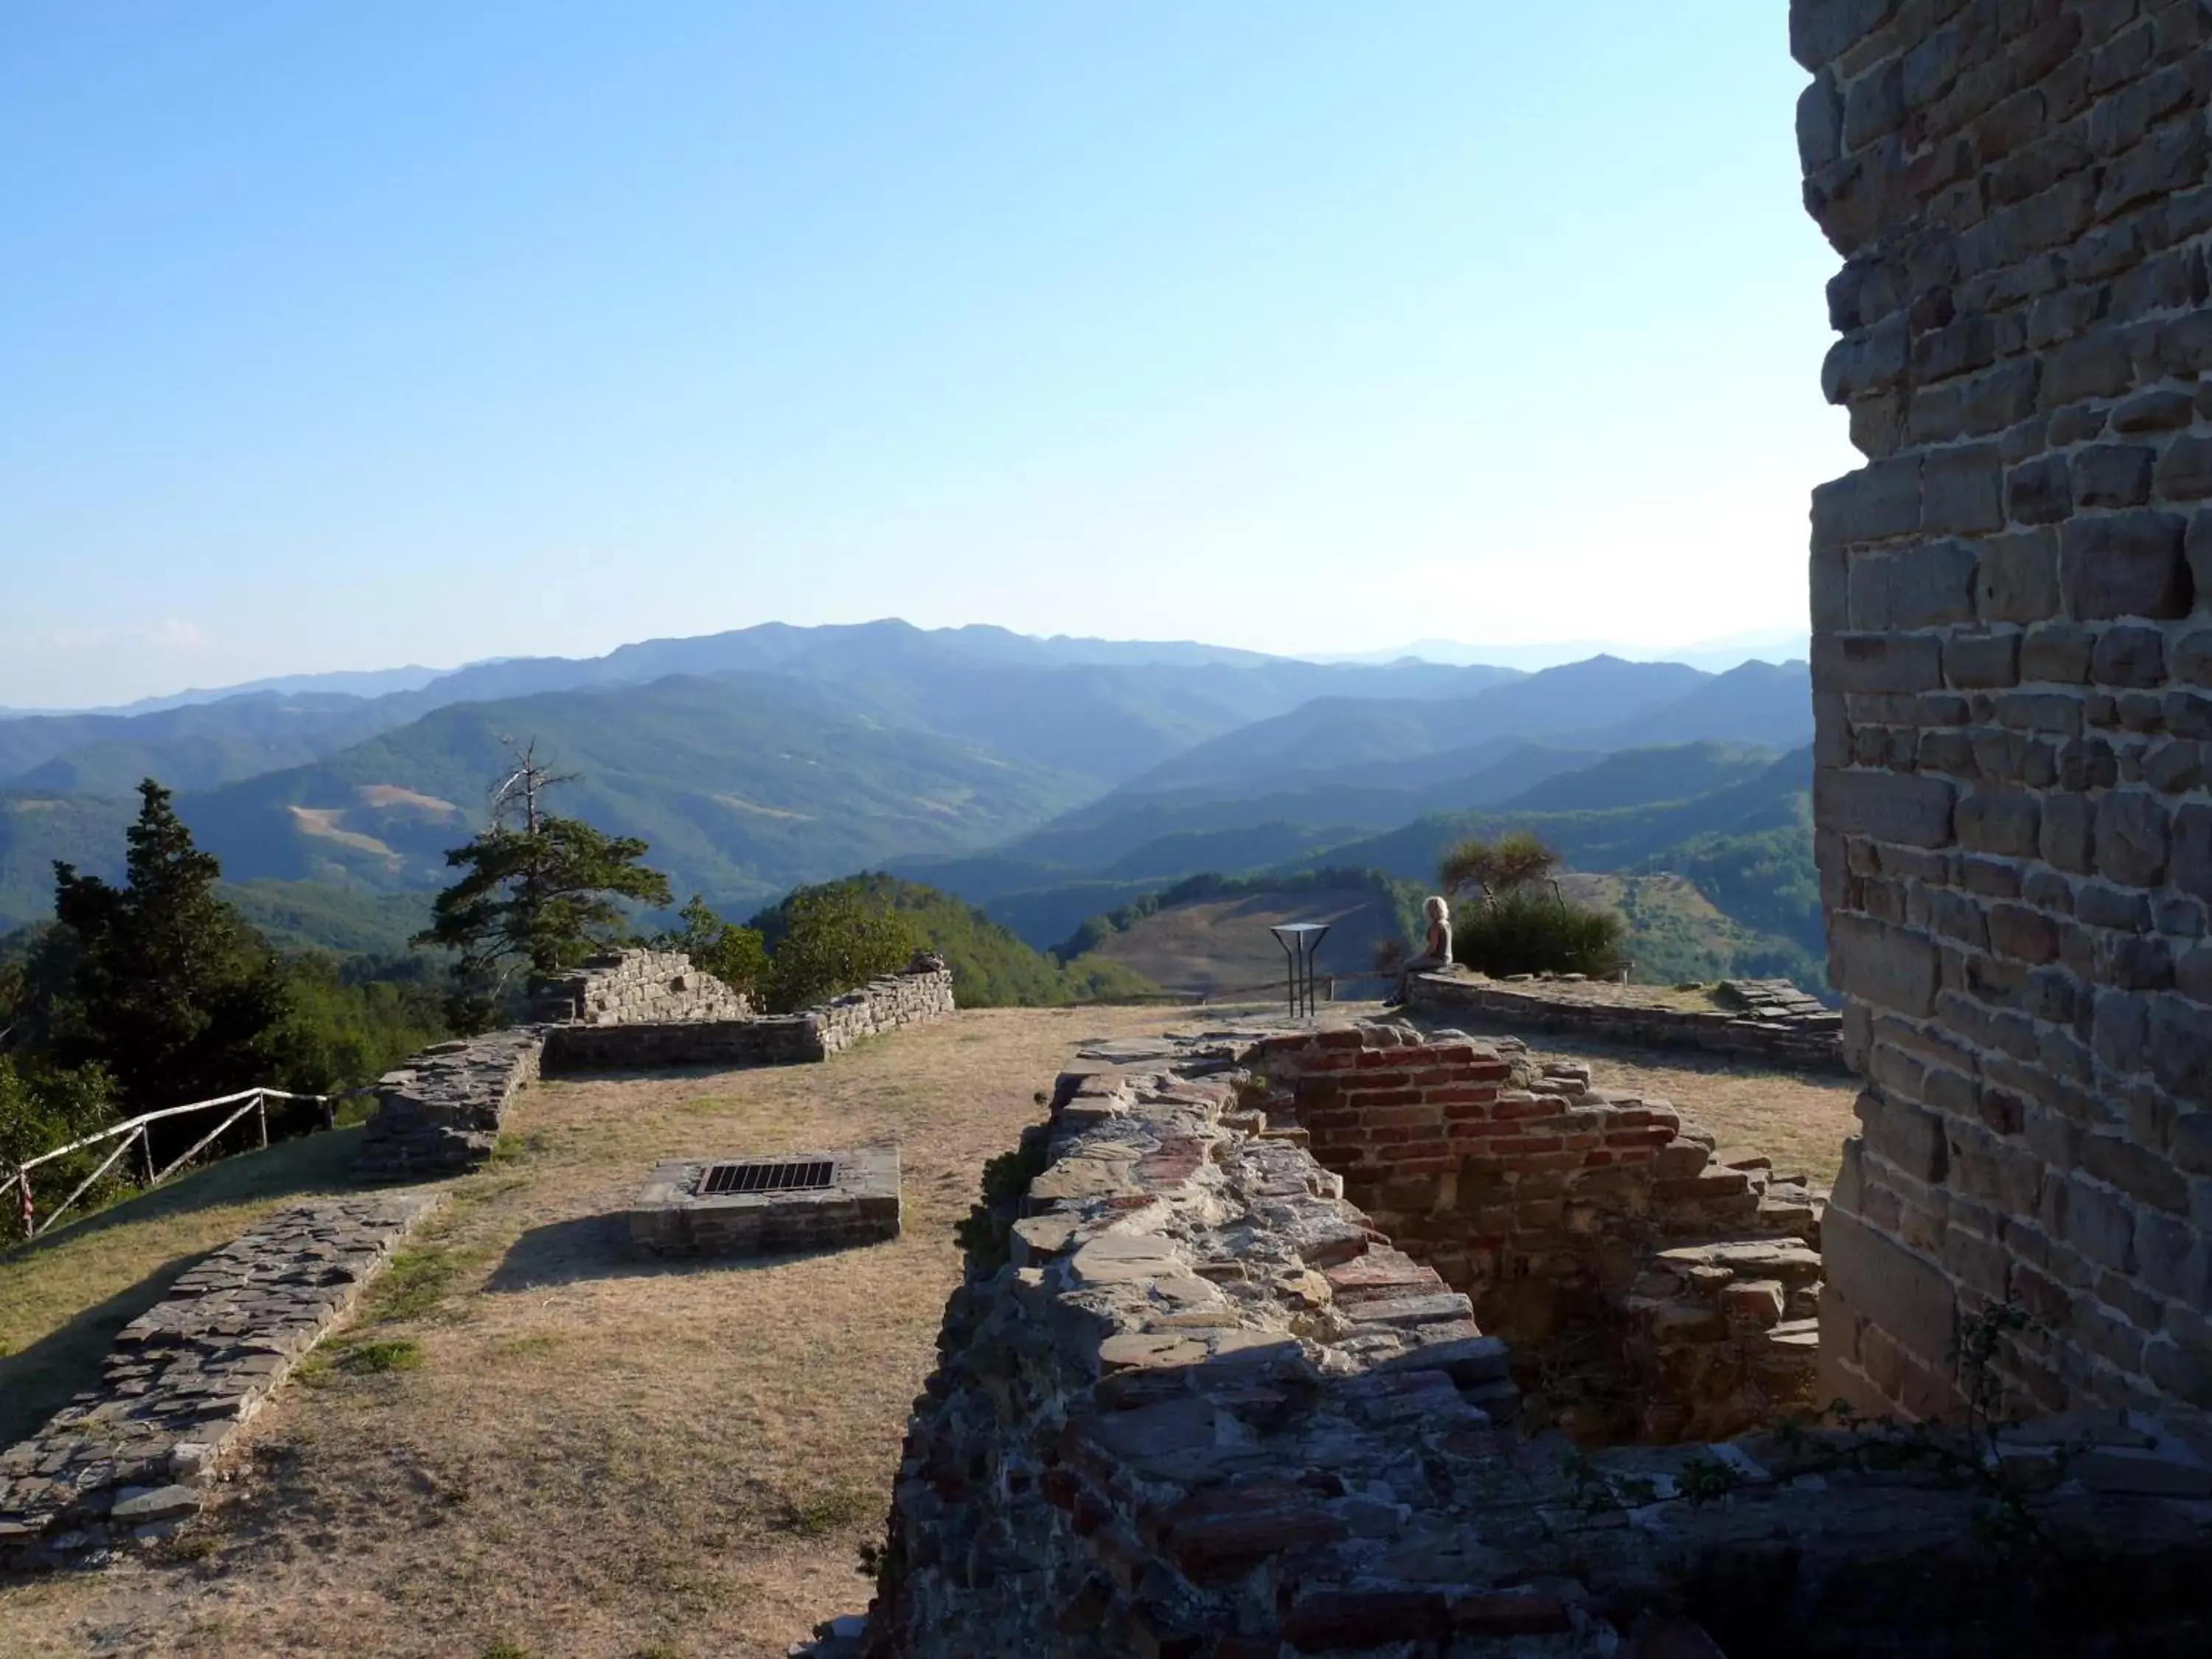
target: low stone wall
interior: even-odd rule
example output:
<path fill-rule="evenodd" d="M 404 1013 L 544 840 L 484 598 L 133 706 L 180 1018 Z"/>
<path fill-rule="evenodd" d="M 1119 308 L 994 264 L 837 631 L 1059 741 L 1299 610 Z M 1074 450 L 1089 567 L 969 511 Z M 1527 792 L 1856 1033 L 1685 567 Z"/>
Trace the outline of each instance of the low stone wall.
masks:
<path fill-rule="evenodd" d="M 938 957 L 922 957 L 902 973 L 875 978 L 862 988 L 792 1015 L 748 1018 L 559 1026 L 548 1030 L 544 1065 L 547 1073 L 646 1070 L 678 1066 L 793 1064 L 820 1061 L 866 1037 L 945 1018 L 955 1011 L 951 974 Z"/>
<path fill-rule="evenodd" d="M 793 1015 L 757 1018 L 611 1021 L 516 1027 L 470 1040 L 434 1045 L 378 1081 L 378 1108 L 366 1131 L 356 1170 L 366 1180 L 418 1180 L 457 1174 L 480 1164 L 492 1152 L 503 1111 L 520 1088 L 543 1074 L 648 1071 L 691 1066 L 726 1067 L 817 1062 L 866 1037 L 949 1016 L 955 1009 L 951 973 L 941 957 L 924 952 L 902 970 Z M 689 964 L 681 956 L 659 959 Z"/>
<path fill-rule="evenodd" d="M 1251 1034 L 1223 1032 L 1156 1046 L 1115 1044 L 1060 1081 L 1051 1119 L 1023 1137 L 1034 1178 L 971 1222 L 966 1280 L 947 1303 L 939 1364 L 911 1419 L 877 1593 L 864 1628 L 825 1625 L 821 1655 L 911 1659 L 1036 1652 L 1078 1659 L 1280 1659 L 1303 1654 L 1668 1659 L 1668 1656 L 1760 1659 L 1881 1653 L 1912 1659 L 2201 1651 L 2207 1546 L 2198 1495 L 2212 1493 L 2212 1465 L 2153 1425 L 2081 1420 L 2010 1431 L 1990 1441 L 1893 1433 L 1759 1435 L 1718 1447 L 1620 1448 L 1586 1455 L 1520 1433 L 1505 1346 L 1469 1321 L 1468 1303 L 1385 1238 L 1302 1142 L 1243 1103 L 1264 1086 Z M 1788 1310 L 1809 1252 L 1785 1239 L 1766 1258 L 1667 1258 L 1697 1297 L 1778 1283 Z M 1958 1474 L 1990 1465 L 2026 1470 L 2015 1516 L 2047 1557 L 1990 1540 L 1988 1492 Z"/>
<path fill-rule="evenodd" d="M 104 1364 L 100 1384 L 78 1395 L 33 1437 L 0 1453 L 0 1569 L 34 1568 L 96 1560 L 114 1547 L 163 1538 L 199 1510 L 228 1440 L 253 1416 L 301 1358 L 352 1308 L 398 1245 L 439 1201 L 437 1194 L 395 1193 L 297 1206 L 273 1216 L 183 1275 L 164 1299 L 123 1328 Z"/>
<path fill-rule="evenodd" d="M 595 957 L 574 973 L 545 985 L 533 1000 L 532 1018 L 543 1023 L 572 1023 L 596 1026 L 651 1021 L 726 1020 L 744 1018 L 754 1012 L 747 998 L 698 968 L 684 953 L 626 950 Z"/>
<path fill-rule="evenodd" d="M 842 1051 L 864 1038 L 947 1017 L 955 1011 L 951 973 L 942 957 L 922 952 L 902 973 L 872 979 L 865 986 L 804 1011 L 805 1016 L 819 1024 L 821 1046 L 825 1054 Z"/>
<path fill-rule="evenodd" d="M 728 1067 L 808 1063 L 826 1058 L 820 1024 L 809 1014 L 742 1019 L 552 1027 L 546 1030 L 543 1068 L 547 1075 L 658 1070 L 687 1066 Z"/>
<path fill-rule="evenodd" d="M 1686 1048 L 1799 1069 L 1844 1072 L 1839 1015 L 1807 997 L 1793 1003 L 1779 995 L 1771 981 L 1747 981 L 1742 1011 L 1686 1008 L 1620 994 L 1603 1000 L 1574 994 L 1567 981 L 1501 981 L 1457 971 L 1413 975 L 1408 985 L 1407 1006 L 1426 1016 L 1511 1030 L 1557 1031 L 1629 1044 Z"/>
<path fill-rule="evenodd" d="M 410 1181 L 447 1176 L 474 1167 L 490 1156 L 504 1109 L 521 1088 L 538 1077 L 544 1036 L 538 1028 L 520 1026 L 471 1039 L 433 1045 L 378 1080 L 376 1111 L 367 1126 L 356 1164 L 357 1175 L 367 1180 Z"/>

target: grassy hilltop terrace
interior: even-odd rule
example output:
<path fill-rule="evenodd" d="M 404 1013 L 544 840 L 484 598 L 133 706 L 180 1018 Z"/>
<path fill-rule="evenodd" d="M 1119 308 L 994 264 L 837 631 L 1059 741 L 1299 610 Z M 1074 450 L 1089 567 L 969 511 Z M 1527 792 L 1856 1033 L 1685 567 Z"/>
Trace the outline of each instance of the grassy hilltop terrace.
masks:
<path fill-rule="evenodd" d="M 0 1587 L 0 1653 L 34 1659 L 82 1655 L 417 1656 L 779 1654 L 823 1616 L 866 1603 L 856 1552 L 878 1540 L 911 1400 L 931 1370 L 943 1303 L 960 1273 L 952 1230 L 975 1197 L 981 1166 L 1042 1115 L 1035 1097 L 1085 1040 L 1203 1025 L 1212 1013 L 1097 1008 L 967 1012 L 801 1068 L 548 1082 L 519 1097 L 492 1164 L 450 1183 L 449 1201 L 340 1331 L 244 1432 L 246 1456 L 210 1511 L 157 1551 L 106 1571 Z M 357 1131 L 340 1131 L 233 1159 L 0 1260 L 0 1404 L 9 1435 L 25 1432 L 88 1377 L 111 1335 L 202 1253 L 303 1194 L 343 1190 Z M 905 1232 L 898 1241 L 831 1255 L 685 1267 L 635 1258 L 623 1235 L 623 1212 L 655 1160 L 708 1151 L 762 1152 L 896 1140 L 904 1165 Z M 1729 1146 L 1754 1146 L 1826 1188 L 1851 1115 L 1848 1086 L 1692 1057 L 1593 1051 L 1585 1057 L 1599 1085 L 1671 1097 Z M 1373 1013 L 1372 1004 L 1325 1008 L 1328 1022 Z"/>

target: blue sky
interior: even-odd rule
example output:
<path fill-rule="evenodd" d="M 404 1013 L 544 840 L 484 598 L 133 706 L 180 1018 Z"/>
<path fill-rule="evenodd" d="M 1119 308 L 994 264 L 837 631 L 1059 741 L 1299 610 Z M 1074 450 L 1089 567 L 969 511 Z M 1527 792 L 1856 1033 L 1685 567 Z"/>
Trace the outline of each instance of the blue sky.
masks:
<path fill-rule="evenodd" d="M 0 30 L 0 706 L 73 706 L 307 670 L 599 651 L 638 637 L 878 617 L 1348 653 L 1421 637 L 1677 642 L 1803 626 L 1806 492 L 1855 460 L 1817 386 L 1832 256 L 1799 207 L 1784 7 L 1765 0 L 1304 3 L 1304 0 L 648 3 L 9 0 Z"/>

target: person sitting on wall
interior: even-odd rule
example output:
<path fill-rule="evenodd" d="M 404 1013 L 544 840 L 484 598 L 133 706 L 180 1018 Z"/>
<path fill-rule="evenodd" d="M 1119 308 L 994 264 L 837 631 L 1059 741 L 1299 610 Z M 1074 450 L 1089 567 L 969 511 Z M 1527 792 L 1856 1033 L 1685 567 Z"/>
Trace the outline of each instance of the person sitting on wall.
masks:
<path fill-rule="evenodd" d="M 1422 952 L 1402 962 L 1395 989 L 1386 1006 L 1401 1006 L 1407 998 L 1411 975 L 1451 965 L 1453 958 L 1449 906 L 1442 896 L 1431 896 L 1425 900 L 1424 908 L 1429 921 Z"/>

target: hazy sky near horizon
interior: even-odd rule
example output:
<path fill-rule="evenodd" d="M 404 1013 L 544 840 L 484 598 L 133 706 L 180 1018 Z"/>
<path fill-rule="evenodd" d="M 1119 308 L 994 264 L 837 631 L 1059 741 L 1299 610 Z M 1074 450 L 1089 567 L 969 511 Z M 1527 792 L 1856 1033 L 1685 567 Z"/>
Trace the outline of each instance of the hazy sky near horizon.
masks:
<path fill-rule="evenodd" d="M 1799 206 L 1784 9 L 1769 0 L 1507 5 L 1491 0 L 1068 0 L 1054 3 L 484 0 L 302 6 L 286 0 L 11 0 L 0 22 L 0 707 L 80 706 L 282 673 L 603 650 L 641 637 L 878 617 L 1346 653 L 1424 637 L 1665 644 L 1803 628 L 1807 491 L 1856 462 L 1818 386 L 1832 255 Z"/>

